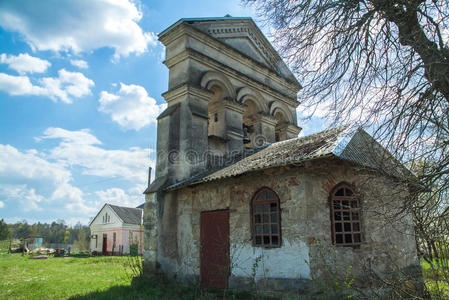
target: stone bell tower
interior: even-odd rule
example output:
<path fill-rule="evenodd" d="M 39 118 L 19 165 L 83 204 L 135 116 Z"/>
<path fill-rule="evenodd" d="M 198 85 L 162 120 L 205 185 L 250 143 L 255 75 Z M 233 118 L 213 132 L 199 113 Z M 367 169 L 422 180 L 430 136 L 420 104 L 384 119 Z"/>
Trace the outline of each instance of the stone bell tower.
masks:
<path fill-rule="evenodd" d="M 206 169 L 208 155 L 228 157 L 242 152 L 245 147 L 252 147 L 297 136 L 300 130 L 296 125 L 296 93 L 301 87 L 273 48 L 250 18 L 222 17 L 224 18 L 207 18 L 181 19 L 160 34 L 159 38 L 166 48 L 166 59 L 164 63 L 169 69 L 169 82 L 168 91 L 163 95 L 169 106 L 158 118 L 157 166 L 156 177 L 167 177 L 168 182 L 173 183 L 193 176 Z M 244 141 L 245 134 L 249 137 L 249 141 Z"/>
<path fill-rule="evenodd" d="M 211 168 L 210 159 L 220 158 L 224 161 L 232 162 L 232 158 L 247 152 L 247 149 L 295 137 L 301 132 L 296 122 L 297 93 L 301 87 L 279 56 L 255 24 L 251 18 L 222 17 L 224 18 L 205 18 L 181 19 L 159 34 L 159 39 L 166 48 L 166 59 L 164 63 L 169 69 L 168 91 L 162 94 L 169 106 L 158 118 L 156 178 L 145 191 L 146 197 L 144 218 L 145 234 L 145 250 L 144 254 L 146 274 L 175 273 L 178 265 L 178 199 L 181 192 L 172 189 L 176 186 L 203 174 Z"/>

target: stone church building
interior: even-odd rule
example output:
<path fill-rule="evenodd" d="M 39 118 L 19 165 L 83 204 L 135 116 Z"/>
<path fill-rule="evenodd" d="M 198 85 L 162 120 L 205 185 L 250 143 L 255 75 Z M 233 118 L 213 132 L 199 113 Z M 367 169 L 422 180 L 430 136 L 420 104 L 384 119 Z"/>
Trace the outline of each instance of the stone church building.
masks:
<path fill-rule="evenodd" d="M 169 107 L 158 117 L 156 178 L 147 189 L 144 213 L 145 241 L 145 272 L 147 276 L 163 275 L 172 279 L 199 282 L 203 287 L 230 288 L 246 288 L 255 283 L 267 289 L 298 289 L 327 273 L 329 259 L 332 265 L 338 264 L 345 273 L 349 268 L 356 279 L 363 278 L 369 270 L 382 274 L 416 265 L 417 260 L 412 217 L 406 214 L 397 215 L 407 198 L 409 187 L 404 180 L 412 175 L 379 144 L 361 128 L 341 127 L 298 138 L 301 128 L 297 126 L 297 93 L 302 87 L 251 18 L 183 18 L 159 34 L 159 38 L 166 48 L 165 64 L 169 70 L 169 89 L 163 95 Z"/>

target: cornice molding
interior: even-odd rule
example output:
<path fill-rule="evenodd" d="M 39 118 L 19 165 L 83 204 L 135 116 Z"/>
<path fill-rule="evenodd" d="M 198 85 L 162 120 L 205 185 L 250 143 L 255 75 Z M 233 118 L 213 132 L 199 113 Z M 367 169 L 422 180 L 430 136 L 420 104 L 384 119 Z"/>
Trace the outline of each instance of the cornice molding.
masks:
<path fill-rule="evenodd" d="M 197 97 L 203 100 L 209 101 L 210 97 L 212 97 L 213 93 L 205 89 L 198 87 L 186 83 L 184 84 L 169 90 L 166 92 L 162 94 L 167 103 L 171 102 L 183 96 L 188 95 L 192 95 Z"/>
<path fill-rule="evenodd" d="M 277 124 L 277 119 L 274 117 L 270 115 L 266 114 L 262 115 L 260 115 L 260 121 L 263 123 L 268 124 L 274 126 Z"/>
<path fill-rule="evenodd" d="M 222 100 L 221 100 L 225 109 L 228 109 L 234 111 L 238 113 L 243 114 L 247 105 L 234 101 L 236 100 L 228 99 L 224 99 Z"/>
<path fill-rule="evenodd" d="M 182 23 L 175 28 L 173 30 L 169 35 L 165 35 L 159 40 L 166 46 L 167 46 L 177 39 L 183 37 L 189 36 L 203 43 L 204 43 L 225 55 L 229 58 L 235 60 L 251 69 L 252 69 L 265 76 L 268 76 L 274 81 L 290 90 L 298 92 L 301 88 L 301 85 L 296 80 L 292 81 L 280 75 L 275 71 L 267 67 L 241 52 L 216 38 L 205 33 L 189 24 Z M 173 64 L 169 63 L 170 58 L 164 62 L 168 66 Z"/>
<path fill-rule="evenodd" d="M 297 107 L 299 103 L 296 99 L 279 91 L 236 70 L 219 62 L 214 59 L 199 52 L 190 48 L 188 48 L 183 51 L 175 56 L 163 62 L 170 68 L 176 64 L 181 62 L 187 59 L 192 59 L 197 61 L 207 66 L 212 70 L 216 71 L 221 72 L 227 76 L 243 83 L 242 86 L 248 86 L 260 91 L 262 91 L 267 94 L 271 97 L 282 102 L 291 106 Z"/>
<path fill-rule="evenodd" d="M 296 125 L 292 124 L 288 124 L 286 129 L 288 133 L 290 133 L 296 135 L 297 135 L 301 132 L 302 128 Z"/>

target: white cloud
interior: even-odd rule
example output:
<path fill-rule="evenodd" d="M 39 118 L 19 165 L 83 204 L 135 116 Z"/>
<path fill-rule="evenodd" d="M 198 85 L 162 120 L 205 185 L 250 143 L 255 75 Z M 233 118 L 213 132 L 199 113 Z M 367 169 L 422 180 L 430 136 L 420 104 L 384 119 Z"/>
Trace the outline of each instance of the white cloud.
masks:
<path fill-rule="evenodd" d="M 45 159 L 44 155 L 34 150 L 30 150 L 22 152 L 10 145 L 0 145 L 0 182 L 3 182 L 0 186 L 0 193 L 10 199 L 13 199 L 21 204 L 22 210 L 27 211 L 36 211 L 41 210 L 40 203 L 47 201 L 63 201 L 68 203 L 72 201 L 80 201 L 82 198 L 82 191 L 69 183 L 73 180 L 71 173 L 61 162 L 51 162 Z"/>
<path fill-rule="evenodd" d="M 18 207 L 23 212 L 40 212 L 66 219 L 75 218 L 87 220 L 89 216 L 93 216 L 105 201 L 121 205 L 136 206 L 141 204 L 144 200 L 142 193 L 146 185 L 148 165 L 154 166 L 154 162 L 148 159 L 148 150 L 136 147 L 124 150 L 113 150 L 105 149 L 101 141 L 87 129 L 72 131 L 59 128 L 48 128 L 41 137 L 35 138 L 42 143 L 48 140 L 57 140 L 56 146 L 52 141 L 52 147 L 43 152 L 32 149 L 22 151 L 10 145 L 0 145 L 0 199 L 10 208 Z M 108 180 L 116 178 L 131 184 L 129 190 L 117 188 L 96 188 L 96 192 L 88 192 L 81 190 L 82 186 L 77 186 L 74 177 L 78 178 L 79 173 L 102 177 Z M 91 179 L 91 183 L 103 182 L 96 179 Z"/>
<path fill-rule="evenodd" d="M 102 143 L 86 129 L 78 131 L 70 131 L 59 128 L 48 128 L 40 139 L 61 139 L 59 145 L 50 150 L 49 157 L 56 160 L 61 161 L 69 165 L 74 165 L 82 167 L 83 174 L 105 177 L 119 177 L 130 181 L 145 182 L 146 178 L 146 170 L 150 164 L 148 156 L 148 149 L 142 149 L 138 147 L 134 147 L 127 150 L 107 150 L 97 146 Z"/>
<path fill-rule="evenodd" d="M 143 184 L 138 184 L 133 187 L 129 189 L 128 188 L 128 193 L 132 195 L 138 196 L 139 199 L 142 199 L 143 195 L 143 193 L 145 190 L 147 186 L 147 183 Z M 140 202 L 139 205 L 141 204 Z"/>
<path fill-rule="evenodd" d="M 14 76 L 3 73 L 0 73 L 0 91 L 3 91 L 9 94 L 14 96 L 21 95 L 44 95 L 46 92 L 44 88 L 37 86 L 33 85 L 27 76 Z"/>
<path fill-rule="evenodd" d="M 87 61 L 81 60 L 70 60 L 70 62 L 72 65 L 81 69 L 86 69 L 88 68 L 88 64 Z"/>
<path fill-rule="evenodd" d="M 138 193 L 134 193 L 135 189 L 130 189 L 127 194 L 125 190 L 118 188 L 110 188 L 103 191 L 98 191 L 94 193 L 98 196 L 102 203 L 106 203 L 123 206 L 130 207 L 136 207 L 144 202 L 144 198 L 142 194 L 144 189 L 139 189 Z"/>
<path fill-rule="evenodd" d="M 46 60 L 31 56 L 27 53 L 23 53 L 16 56 L 12 55 L 8 55 L 3 53 L 4 54 L 0 54 L 0 63 L 8 64 L 8 67 L 16 71 L 22 75 L 26 73 L 42 73 L 46 71 L 48 67 L 52 64 Z"/>
<path fill-rule="evenodd" d="M 156 122 L 156 117 L 166 108 L 166 104 L 157 104 L 155 99 L 149 96 L 146 90 L 142 86 L 134 85 L 128 85 L 121 83 L 120 86 L 120 90 L 114 94 L 102 91 L 99 100 L 100 104 L 99 111 L 109 114 L 114 122 L 115 122 L 125 129 L 130 129 L 139 130 L 148 124 Z"/>
<path fill-rule="evenodd" d="M 0 145 L 0 178 L 12 180 L 16 178 L 30 180 L 28 179 L 33 179 L 52 182 L 56 186 L 60 184 L 69 182 L 71 179 L 71 175 L 69 171 L 65 169 L 65 167 L 59 163 L 48 162 L 42 155 L 35 150 L 29 150 L 22 152 L 10 145 Z"/>
<path fill-rule="evenodd" d="M 4 202 L 0 201 L 0 208 L 3 208 L 4 206 Z"/>
<path fill-rule="evenodd" d="M 299 105 L 296 109 L 297 113 L 300 118 L 307 118 L 312 116 L 314 117 L 321 118 L 325 118 L 333 114 L 334 111 L 331 108 L 332 103 L 328 102 L 320 102 L 316 104 L 312 104 L 308 106 L 304 105 Z"/>
<path fill-rule="evenodd" d="M 91 217 L 98 211 L 102 204 L 98 201 L 89 201 L 85 199 L 82 196 L 81 198 L 70 201 L 64 202 L 63 206 L 66 212 L 68 212 L 67 214 L 67 218 L 73 217 L 75 215 L 83 215 L 87 217 Z M 74 191 L 69 191 L 68 194 L 69 194 Z M 66 219 L 66 217 L 63 218 Z"/>
<path fill-rule="evenodd" d="M 5 197 L 10 199 L 14 199 L 15 202 L 19 203 L 22 210 L 26 212 L 31 211 L 41 211 L 42 209 L 38 204 L 44 201 L 44 197 L 36 193 L 35 189 L 26 187 L 28 185 L 0 185 L 0 194 Z"/>
<path fill-rule="evenodd" d="M 72 97 L 77 98 L 87 95 L 91 93 L 90 88 L 92 86 L 94 86 L 94 82 L 86 77 L 82 73 L 76 72 L 71 72 L 61 69 L 58 73 L 58 77 L 53 78 L 49 77 L 43 78 L 41 81 L 43 86 L 47 92 L 48 96 L 55 101 L 58 99 L 66 103 L 72 103 Z"/>
<path fill-rule="evenodd" d="M 39 203 L 43 201 L 44 197 L 41 195 L 36 194 L 35 190 L 32 187 L 31 189 L 25 190 L 25 191 L 24 195 L 20 195 L 20 200 L 19 200 L 22 205 L 24 211 L 30 211 L 32 210 L 37 211 L 41 211 L 42 209 L 39 205 Z"/>
<path fill-rule="evenodd" d="M 0 26 L 7 30 L 19 32 L 33 49 L 42 50 L 65 51 L 72 51 L 76 53 L 82 51 L 88 51 L 103 47 L 112 47 L 115 51 L 114 57 L 126 56 L 133 52 L 139 54 L 147 51 L 148 44 L 156 45 L 154 33 L 144 32 L 138 24 L 143 15 L 132 0 L 88 0 L 66 1 L 55 0 L 37 1 L 4 1 L 0 2 Z"/>
<path fill-rule="evenodd" d="M 79 98 L 91 93 L 90 87 L 94 86 L 94 82 L 79 72 L 71 72 L 61 69 L 58 73 L 58 77 L 45 77 L 40 80 L 40 85 L 34 85 L 27 76 L 14 76 L 3 73 L 0 73 L 0 89 L 11 95 L 35 95 L 46 96 L 56 102 L 59 100 L 66 103 L 72 103 L 74 98 Z"/>
<path fill-rule="evenodd" d="M 78 131 L 71 131 L 60 128 L 55 128 L 51 127 L 44 130 L 44 136 L 37 139 L 62 139 L 63 142 L 68 143 L 82 145 L 102 144 L 95 136 L 91 134 L 89 129 L 82 129 Z"/>

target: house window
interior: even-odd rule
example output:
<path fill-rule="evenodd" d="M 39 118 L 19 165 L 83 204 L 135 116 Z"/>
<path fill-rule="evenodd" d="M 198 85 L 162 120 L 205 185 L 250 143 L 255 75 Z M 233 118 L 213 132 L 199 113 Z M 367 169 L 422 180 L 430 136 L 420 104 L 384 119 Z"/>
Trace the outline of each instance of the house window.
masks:
<path fill-rule="evenodd" d="M 94 235 L 95 243 L 95 248 L 97 248 L 98 244 L 98 235 Z"/>
<path fill-rule="evenodd" d="M 360 199 L 356 197 L 353 188 L 349 185 L 344 183 L 336 186 L 332 191 L 330 195 L 332 237 L 333 243 L 339 246 L 360 246 L 362 238 L 361 229 Z"/>
<path fill-rule="evenodd" d="M 281 243 L 280 208 L 280 204 L 279 197 L 271 189 L 263 188 L 254 195 L 251 203 L 252 213 L 251 212 L 252 220 L 252 225 L 253 245 L 259 247 L 280 247 Z"/>
<path fill-rule="evenodd" d="M 108 213 L 104 213 L 106 214 L 103 216 L 103 223 L 109 223 L 110 221 L 110 215 Z"/>

